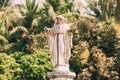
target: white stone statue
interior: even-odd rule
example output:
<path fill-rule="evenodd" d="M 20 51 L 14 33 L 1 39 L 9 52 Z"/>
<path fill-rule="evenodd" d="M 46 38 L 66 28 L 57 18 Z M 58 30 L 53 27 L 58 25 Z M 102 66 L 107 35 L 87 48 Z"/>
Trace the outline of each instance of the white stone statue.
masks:
<path fill-rule="evenodd" d="M 72 39 L 72 35 L 70 31 L 71 31 L 68 25 L 67 23 L 66 25 L 66 23 L 63 16 L 59 15 L 58 15 L 56 19 L 56 22 L 53 28 L 46 28 L 46 30 L 48 38 L 48 45 L 50 50 L 51 56 L 51 61 L 55 68 L 55 70 L 60 70 L 58 69 L 63 70 L 61 69 L 65 70 L 69 70 L 69 60 L 71 56 Z"/>

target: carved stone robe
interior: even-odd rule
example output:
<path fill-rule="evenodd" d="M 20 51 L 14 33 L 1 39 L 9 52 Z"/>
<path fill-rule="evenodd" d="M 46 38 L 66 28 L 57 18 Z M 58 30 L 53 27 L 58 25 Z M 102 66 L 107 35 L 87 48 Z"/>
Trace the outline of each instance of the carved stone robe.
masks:
<path fill-rule="evenodd" d="M 52 64 L 56 67 L 57 66 L 64 66 L 69 64 L 69 60 L 71 56 L 71 52 L 72 42 L 72 37 L 71 33 L 67 32 L 70 30 L 69 26 L 65 23 L 61 24 L 56 24 L 54 27 L 49 30 L 48 35 L 48 43 L 51 54 L 51 60 Z"/>

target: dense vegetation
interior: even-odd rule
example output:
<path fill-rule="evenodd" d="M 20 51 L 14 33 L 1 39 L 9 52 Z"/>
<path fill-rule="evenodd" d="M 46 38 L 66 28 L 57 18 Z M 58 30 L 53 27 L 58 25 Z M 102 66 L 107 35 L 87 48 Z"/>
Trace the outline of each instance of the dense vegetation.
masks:
<path fill-rule="evenodd" d="M 50 61 L 50 56 L 49 51 L 47 47 L 46 35 L 44 31 L 44 27 L 53 27 L 55 20 L 56 16 L 60 14 L 64 16 L 66 20 L 66 21 L 70 26 L 72 30 L 73 36 L 73 42 L 72 55 L 70 61 L 70 69 L 75 72 L 77 76 L 76 76 L 75 80 L 119 80 L 120 78 L 120 16 L 119 18 L 120 10 L 120 0 L 86 0 L 88 4 L 89 5 L 85 7 L 86 11 L 83 16 L 81 13 L 80 8 L 83 8 L 83 4 L 78 0 L 46 0 L 46 3 L 39 2 L 37 5 L 35 2 L 37 0 L 26 0 L 26 4 L 14 5 L 8 0 L 1 0 L 0 3 L 0 80 L 46 80 L 46 73 L 53 70 L 53 67 Z M 93 12 L 94 14 L 90 13 Z"/>
<path fill-rule="evenodd" d="M 45 80 L 46 78 L 46 74 L 47 72 L 52 70 L 53 69 L 52 64 L 51 65 L 49 58 L 50 60 L 50 57 L 48 49 L 46 49 L 48 48 L 44 49 L 37 53 L 33 54 L 30 55 L 30 54 L 22 52 L 16 52 L 9 55 L 8 55 L 5 53 L 0 53 L 0 80 L 38 80 L 40 79 Z"/>

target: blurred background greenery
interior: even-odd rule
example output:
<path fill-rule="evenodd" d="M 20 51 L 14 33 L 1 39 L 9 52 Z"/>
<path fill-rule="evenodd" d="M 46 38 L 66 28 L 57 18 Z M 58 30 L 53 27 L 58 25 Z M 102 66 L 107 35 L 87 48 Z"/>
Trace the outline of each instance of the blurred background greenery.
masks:
<path fill-rule="evenodd" d="M 73 80 L 119 80 L 120 78 L 120 0 L 83 0 L 69 0 L 49 0 L 43 1 L 31 0 L 27 0 L 23 3 L 22 4 L 22 0 L 17 0 L 20 2 L 16 4 L 14 1 L 16 0 L 0 0 L 0 80 L 45 80 L 47 79 L 46 74 L 48 71 L 52 71 L 53 67 L 50 61 L 50 55 L 49 50 L 47 46 L 47 40 L 46 35 L 44 31 L 44 27 L 48 27 L 50 28 L 54 26 L 56 16 L 60 14 L 64 16 L 67 22 L 72 30 L 73 36 L 73 42 L 72 55 L 70 61 L 70 69 L 76 73 L 76 78 Z"/>

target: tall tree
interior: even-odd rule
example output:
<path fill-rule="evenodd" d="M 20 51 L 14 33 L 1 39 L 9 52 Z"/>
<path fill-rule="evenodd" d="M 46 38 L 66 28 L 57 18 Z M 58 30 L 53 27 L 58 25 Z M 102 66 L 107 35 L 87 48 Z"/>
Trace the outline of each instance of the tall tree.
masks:
<path fill-rule="evenodd" d="M 22 17 L 18 9 L 15 9 L 14 6 L 10 5 L 8 0 L 4 0 L 2 3 L 2 0 L 1 0 L 0 5 L 0 37 L 1 35 L 0 40 L 1 51 L 3 51 L 3 50 L 8 48 L 9 44 L 8 45 L 9 40 L 8 42 L 9 31 L 14 28 L 13 22 L 15 22 L 19 20 L 21 17 L 22 19 Z"/>
<path fill-rule="evenodd" d="M 33 26 L 34 26 L 33 21 L 35 24 L 35 19 L 39 17 L 38 12 L 37 14 L 38 5 L 36 4 L 36 0 L 26 0 L 26 4 L 25 5 L 21 5 L 19 8 L 22 16 L 24 17 L 18 21 L 16 21 L 15 25 L 14 23 L 15 27 L 10 31 L 9 42 L 11 43 L 15 43 L 13 44 L 12 44 L 9 50 L 11 52 L 18 51 L 22 51 L 30 53 L 33 53 L 33 49 L 31 49 L 32 45 L 31 47 L 33 39 L 34 38 L 30 35 L 34 35 L 34 31 Z"/>
<path fill-rule="evenodd" d="M 115 11 L 115 21 L 118 23 L 120 23 L 120 14 L 119 16 L 120 12 L 120 0 L 117 0 L 117 5 Z"/>
<path fill-rule="evenodd" d="M 94 16 L 100 20 L 104 21 L 108 21 L 110 17 L 111 18 L 114 14 L 114 10 L 115 0 L 96 0 L 90 1 L 88 0 L 89 5 L 88 8 L 89 6 L 91 10 L 94 11 L 95 15 Z"/>

